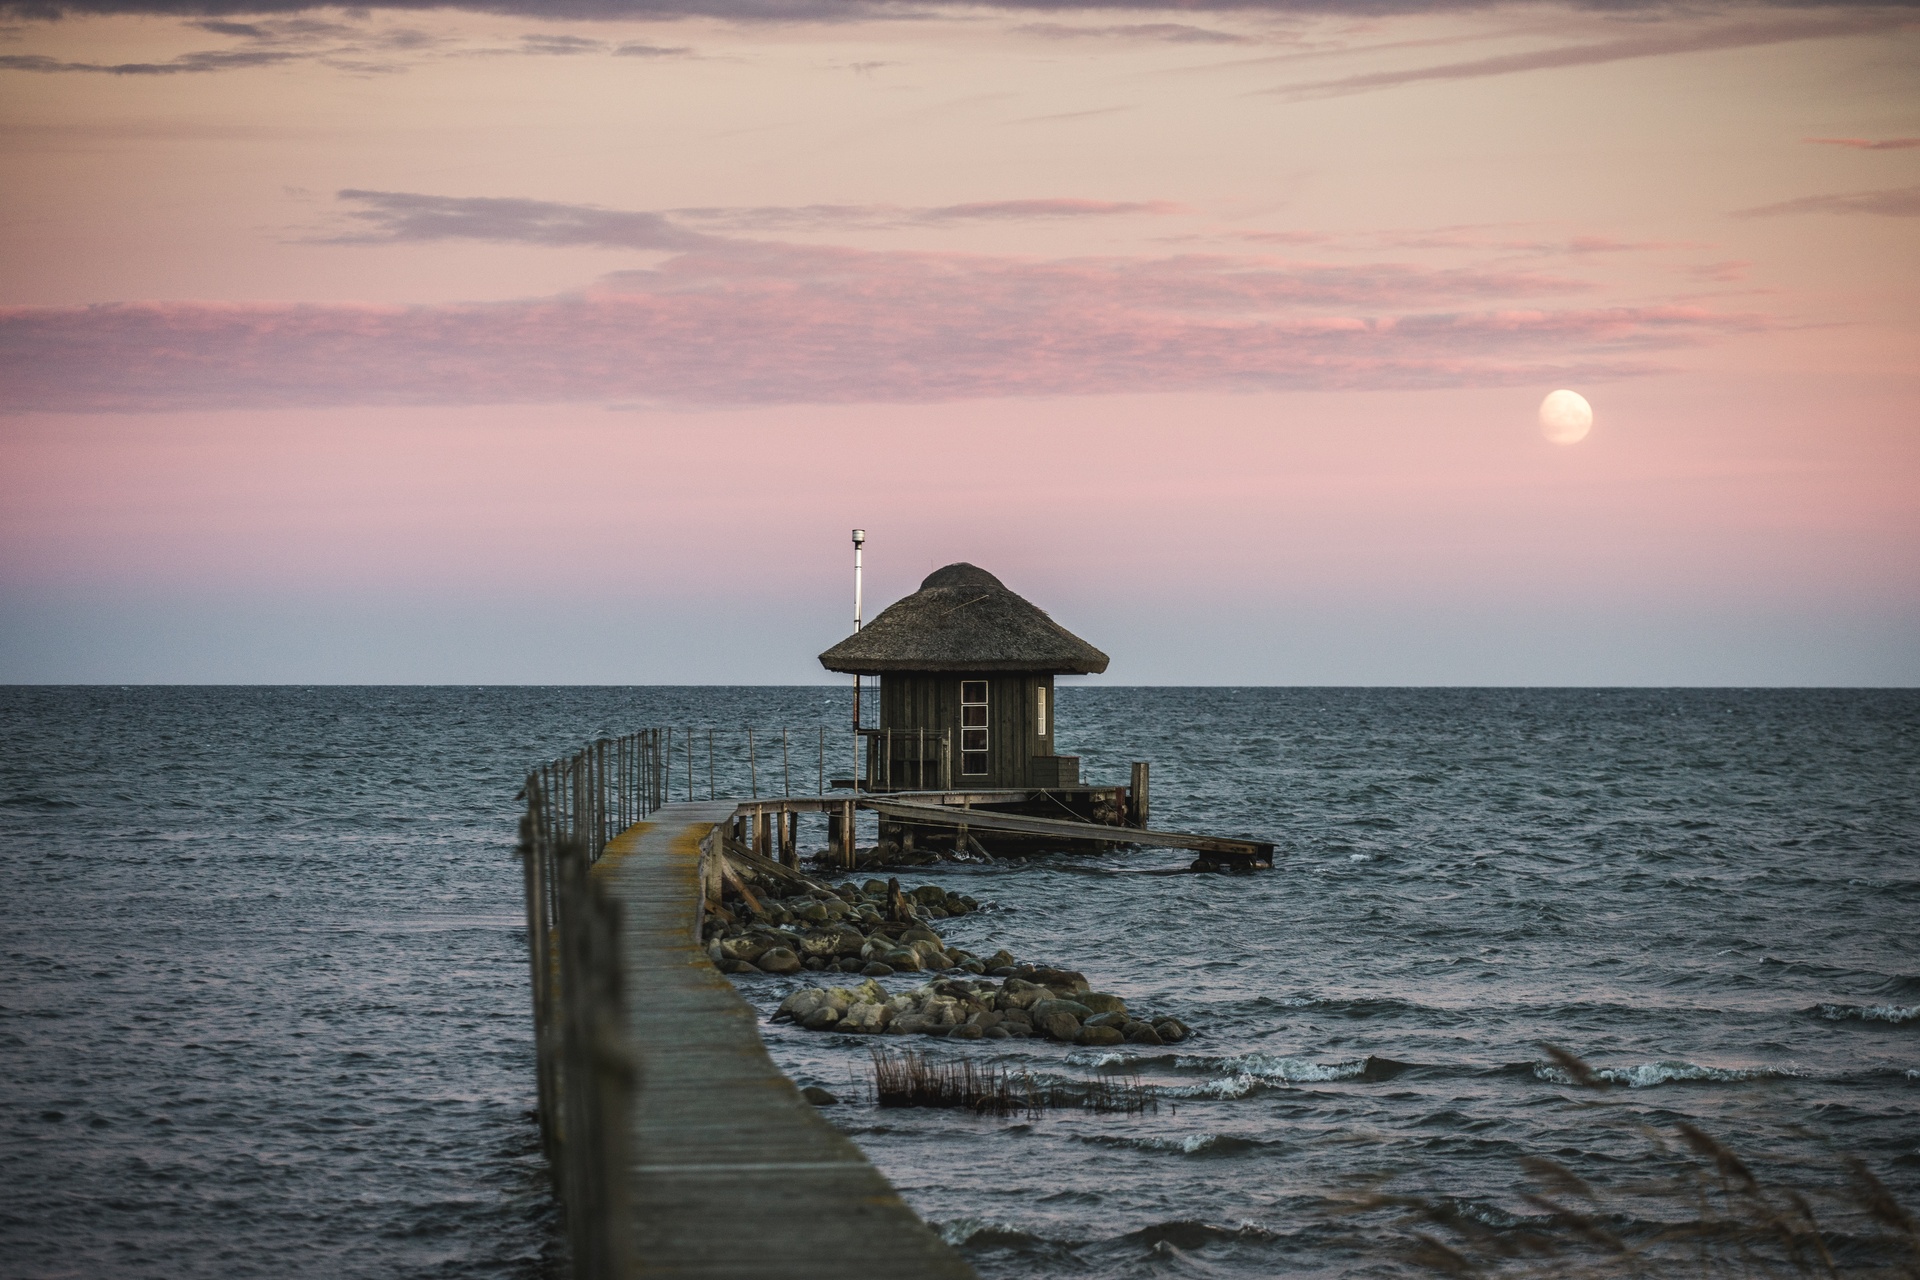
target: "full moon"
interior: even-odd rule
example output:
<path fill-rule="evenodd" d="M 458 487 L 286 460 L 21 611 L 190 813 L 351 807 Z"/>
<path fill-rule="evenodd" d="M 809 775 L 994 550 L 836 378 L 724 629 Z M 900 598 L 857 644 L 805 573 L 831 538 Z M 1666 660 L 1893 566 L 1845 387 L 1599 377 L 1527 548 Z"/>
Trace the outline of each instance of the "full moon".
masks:
<path fill-rule="evenodd" d="M 1551 392 L 1540 405 L 1538 416 L 1543 433 L 1548 440 L 1557 444 L 1569 445 L 1579 442 L 1587 436 L 1592 426 L 1593 412 L 1587 400 L 1574 391 L 1561 389 Z"/>

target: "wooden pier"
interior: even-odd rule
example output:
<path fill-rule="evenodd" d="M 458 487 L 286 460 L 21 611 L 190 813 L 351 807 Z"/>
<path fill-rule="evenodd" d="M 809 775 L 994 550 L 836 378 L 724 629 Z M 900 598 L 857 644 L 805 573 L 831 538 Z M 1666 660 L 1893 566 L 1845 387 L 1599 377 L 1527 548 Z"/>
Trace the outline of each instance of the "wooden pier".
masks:
<path fill-rule="evenodd" d="M 634 1275 L 717 1278 L 770 1272 L 798 1278 L 872 1274 L 902 1280 L 970 1278 L 972 1268 L 917 1218 L 858 1148 L 820 1115 L 774 1065 L 759 1036 L 757 1015 L 710 960 L 701 938 L 707 903 L 717 903 L 737 864 L 798 879 L 800 815 L 826 816 L 833 864 L 856 867 L 855 814 L 864 808 L 898 829 L 944 830 L 953 847 L 979 849 L 972 831 L 1054 847 L 1140 845 L 1194 850 L 1220 868 L 1271 866 L 1273 846 L 1258 841 L 1150 830 L 1145 824 L 1147 770 L 1140 764 L 1127 788 L 1023 787 L 667 802 L 671 739 L 658 729 L 600 741 L 529 774 L 521 826 L 541 1130 L 577 1280 L 627 1280 Z M 1062 812 L 1077 795 L 1109 821 L 1068 820 L 1020 811 L 1034 805 Z"/>
<path fill-rule="evenodd" d="M 734 801 L 671 804 L 610 842 L 592 872 L 618 911 L 626 1028 L 635 1074 L 627 1194 L 637 1275 L 723 1278 L 773 1273 L 798 1280 L 866 1274 L 905 1278 L 973 1277 L 973 1270 L 914 1214 L 856 1146 L 822 1117 L 772 1063 L 758 1034 L 756 1013 L 712 965 L 697 940 L 703 892 L 703 842 L 710 852 L 717 829 L 736 815 Z"/>

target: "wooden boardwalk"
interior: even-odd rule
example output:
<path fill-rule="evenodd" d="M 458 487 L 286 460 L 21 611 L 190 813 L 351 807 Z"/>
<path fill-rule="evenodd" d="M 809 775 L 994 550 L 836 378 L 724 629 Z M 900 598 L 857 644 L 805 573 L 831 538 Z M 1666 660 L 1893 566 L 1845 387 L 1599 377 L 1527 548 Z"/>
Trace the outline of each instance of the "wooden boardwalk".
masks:
<path fill-rule="evenodd" d="M 699 844 L 712 828 L 734 816 L 738 801 L 670 804 L 609 842 L 592 872 L 621 908 L 620 948 L 627 1027 L 638 1075 L 633 1107 L 629 1188 L 637 1273 L 644 1276 L 810 1278 L 973 1278 L 972 1268 L 922 1223 L 853 1143 L 824 1120 L 771 1061 L 757 1031 L 757 1016 L 694 940 L 701 907 Z"/>

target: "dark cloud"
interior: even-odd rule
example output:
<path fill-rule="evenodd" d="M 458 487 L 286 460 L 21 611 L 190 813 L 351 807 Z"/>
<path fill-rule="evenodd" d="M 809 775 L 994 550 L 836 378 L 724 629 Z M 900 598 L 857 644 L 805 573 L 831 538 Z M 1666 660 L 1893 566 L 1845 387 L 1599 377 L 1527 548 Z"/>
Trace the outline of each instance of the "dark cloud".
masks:
<path fill-rule="evenodd" d="M 1049 39 L 1138 39 L 1178 43 L 1209 44 L 1241 44 L 1251 42 L 1246 36 L 1178 23 L 1149 23 L 1096 26 L 1078 26 L 1056 23 L 1033 23 L 1014 28 L 1017 32 Z"/>
<path fill-rule="evenodd" d="M 660 251 L 679 251 L 714 243 L 711 237 L 677 226 L 658 213 L 614 210 L 516 198 L 443 197 L 411 193 L 348 189 L 338 193 L 341 199 L 359 207 L 345 214 L 355 229 L 324 238 L 330 242 L 373 244 L 464 239 L 544 245 L 602 247 Z"/>
<path fill-rule="evenodd" d="M 1899 150 L 1920 148 L 1920 138 L 1907 137 L 1890 139 L 1876 140 L 1853 138 L 1807 138 L 1802 140 L 1808 143 L 1864 150 Z"/>
<path fill-rule="evenodd" d="M 1874 8 L 1833 10 L 1819 15 L 1778 13 L 1755 19 L 1711 22 L 1705 25 L 1682 21 L 1653 24 L 1619 39 L 1389 71 L 1374 72 L 1278 87 L 1268 92 L 1291 97 L 1326 97 L 1392 88 L 1414 83 L 1471 79 L 1549 69 L 1594 65 L 1641 58 L 1779 44 L 1811 39 L 1879 33 L 1910 25 L 1916 21 L 1912 6 L 1883 6 Z"/>
<path fill-rule="evenodd" d="M 1808 214 L 1867 215 L 1894 217 L 1920 217 L 1920 186 L 1842 194 L 1815 195 L 1739 211 L 1733 216 L 1746 218 Z"/>
<path fill-rule="evenodd" d="M 273 65 L 304 59 L 307 55 L 289 51 L 252 49 L 246 50 L 193 52 L 159 63 L 100 63 L 68 61 L 37 55 L 0 55 L 0 69 L 47 73 L 96 73 L 123 76 L 153 76 L 204 73 Z"/>

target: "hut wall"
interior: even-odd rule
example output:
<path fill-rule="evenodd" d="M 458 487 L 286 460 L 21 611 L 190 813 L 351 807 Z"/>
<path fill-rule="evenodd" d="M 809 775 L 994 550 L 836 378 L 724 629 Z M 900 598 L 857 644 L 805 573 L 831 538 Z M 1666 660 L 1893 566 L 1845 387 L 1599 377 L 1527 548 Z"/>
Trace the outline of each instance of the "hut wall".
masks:
<path fill-rule="evenodd" d="M 940 745 L 950 733 L 953 746 L 952 781 L 955 786 L 1014 787 L 1075 785 L 1078 771 L 1054 757 L 1054 677 L 1047 674 L 993 672 L 989 673 L 886 673 L 881 676 L 881 703 L 878 728 L 891 730 L 892 786 L 896 789 L 939 786 Z M 981 679 L 988 683 L 989 770 L 984 774 L 964 774 L 961 751 L 961 710 L 962 682 Z M 915 731 L 926 730 L 926 761 L 923 774 L 916 760 L 919 740 Z M 1047 708 L 1047 734 L 1039 734 L 1038 701 L 1043 690 Z"/>

